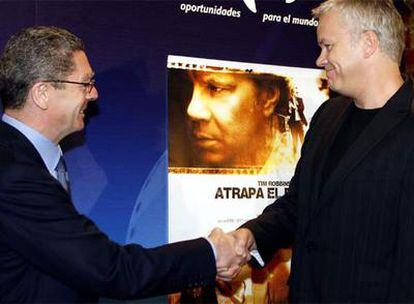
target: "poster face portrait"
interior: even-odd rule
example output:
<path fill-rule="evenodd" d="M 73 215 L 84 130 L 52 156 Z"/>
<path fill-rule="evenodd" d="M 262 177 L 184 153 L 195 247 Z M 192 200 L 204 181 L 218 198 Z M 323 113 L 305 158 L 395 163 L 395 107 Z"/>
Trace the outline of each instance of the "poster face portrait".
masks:
<path fill-rule="evenodd" d="M 261 94 L 255 82 L 245 74 L 210 72 L 189 72 L 192 83 L 193 93 L 186 112 L 187 133 L 188 133 L 195 162 L 200 166 L 207 167 L 222 167 L 255 166 L 262 164 L 266 156 L 263 150 L 270 144 L 268 138 L 270 130 L 267 126 L 269 115 L 265 109 L 266 98 L 265 94 Z M 269 92 L 269 99 L 276 98 L 276 92 Z"/>
<path fill-rule="evenodd" d="M 190 65 L 183 68 L 169 68 L 168 73 L 169 135 L 169 167 L 232 169 L 253 169 L 259 172 L 270 165 L 293 167 L 297 160 L 307 122 L 304 110 L 304 103 L 302 98 L 297 92 L 294 81 L 289 76 L 243 69 L 210 66 Z"/>

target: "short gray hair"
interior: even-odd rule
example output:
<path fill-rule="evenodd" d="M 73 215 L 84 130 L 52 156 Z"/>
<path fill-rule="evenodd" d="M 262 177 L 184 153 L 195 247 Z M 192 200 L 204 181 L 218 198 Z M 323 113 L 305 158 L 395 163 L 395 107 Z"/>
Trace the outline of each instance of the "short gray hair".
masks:
<path fill-rule="evenodd" d="M 325 13 L 332 9 L 336 9 L 342 15 L 349 26 L 351 31 L 353 31 L 353 36 L 359 38 L 362 33 L 369 30 L 375 32 L 379 40 L 379 46 L 380 50 L 389 56 L 396 63 L 400 64 L 405 45 L 404 36 L 404 24 L 401 16 L 398 12 L 391 0 L 327 0 L 316 8 L 312 10 L 314 17 L 318 18 Z"/>
<path fill-rule="evenodd" d="M 9 39 L 0 58 L 0 95 L 4 108 L 20 108 L 24 106 L 29 90 L 37 81 L 63 78 L 69 76 L 74 69 L 73 56 L 74 51 L 85 51 L 85 47 L 81 39 L 63 28 L 39 26 L 23 29 Z M 57 88 L 61 87 L 61 84 L 52 84 Z"/>

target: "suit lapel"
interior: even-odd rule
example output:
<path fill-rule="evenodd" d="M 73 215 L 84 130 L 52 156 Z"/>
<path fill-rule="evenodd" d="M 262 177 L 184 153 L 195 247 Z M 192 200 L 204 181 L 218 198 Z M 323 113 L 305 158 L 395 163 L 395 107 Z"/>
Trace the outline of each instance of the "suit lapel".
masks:
<path fill-rule="evenodd" d="M 0 126 L 4 129 L 6 133 L 10 138 L 10 142 L 15 146 L 13 151 L 19 151 L 13 154 L 16 159 L 16 161 L 35 164 L 40 165 L 45 169 L 47 169 L 40 155 L 36 149 L 30 141 L 18 130 L 12 126 L 0 120 Z"/>
<path fill-rule="evenodd" d="M 337 101 L 326 101 L 329 102 L 334 102 L 338 104 L 333 108 L 333 113 L 328 113 L 327 118 L 322 120 L 322 126 L 315 130 L 316 135 L 313 139 L 314 141 L 312 145 L 314 149 L 309 151 L 309 157 L 306 157 L 307 166 L 311 166 L 311 170 L 306 170 L 307 175 L 305 177 L 303 183 L 310 186 L 305 188 L 310 191 L 306 197 L 310 197 L 310 201 L 305 205 L 309 208 L 312 208 L 317 202 L 320 193 L 323 169 L 327 159 L 328 153 L 339 130 L 342 124 L 349 114 L 350 105 L 352 101 L 350 99 L 342 98 Z M 318 130 L 323 130 L 323 133 L 319 133 Z"/>
<path fill-rule="evenodd" d="M 5 136 L 1 139 L 9 143 L 10 147 L 12 150 L 13 160 L 19 163 L 24 163 L 33 166 L 39 167 L 45 173 L 44 176 L 54 183 L 61 185 L 57 179 L 51 175 L 47 167 L 38 151 L 26 136 L 22 134 L 19 130 L 8 124 L 0 120 L 0 137 Z M 64 192 L 69 197 L 71 196 L 70 192 L 66 191 L 63 187 L 61 187 Z"/>
<path fill-rule="evenodd" d="M 385 107 L 379 112 L 356 140 L 348 149 L 334 171 L 332 172 L 325 185 L 319 185 L 321 188 L 320 195 L 317 199 L 316 197 L 317 203 L 313 211 L 313 216 L 317 214 L 320 209 L 337 190 L 341 183 L 378 143 L 399 123 L 405 118 L 409 112 L 411 97 L 408 101 L 407 98 L 401 100 L 397 99 L 390 103 L 387 103 Z M 336 134 L 331 140 L 331 144 L 324 154 L 324 160 L 326 161 L 327 156 L 331 149 Z M 338 131 L 344 121 L 342 118 L 341 122 L 337 128 Z M 319 172 L 323 170 L 324 163 L 322 163 Z"/>
<path fill-rule="evenodd" d="M 324 139 L 319 146 L 316 154 L 315 161 L 315 185 L 316 185 L 313 198 L 317 199 L 323 186 L 322 184 L 321 186 L 323 169 L 325 167 L 330 151 L 337 135 L 341 127 L 347 118 L 349 114 L 351 109 L 350 105 L 352 101 L 349 99 L 347 99 L 342 106 L 340 111 L 338 111 L 333 120 L 330 124 L 330 131 L 323 135 Z"/>

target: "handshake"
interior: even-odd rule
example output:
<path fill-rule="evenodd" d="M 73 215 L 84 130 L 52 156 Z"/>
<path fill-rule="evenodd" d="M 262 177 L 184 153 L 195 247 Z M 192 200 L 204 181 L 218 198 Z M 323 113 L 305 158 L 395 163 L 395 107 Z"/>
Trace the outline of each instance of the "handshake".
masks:
<path fill-rule="evenodd" d="M 251 251 L 257 249 L 254 237 L 251 231 L 245 228 L 241 228 L 225 234 L 220 228 L 216 228 L 209 234 L 208 238 L 215 248 L 217 273 L 217 278 L 221 280 L 228 281 L 232 280 L 240 271 L 242 266 L 248 262 L 251 258 Z"/>

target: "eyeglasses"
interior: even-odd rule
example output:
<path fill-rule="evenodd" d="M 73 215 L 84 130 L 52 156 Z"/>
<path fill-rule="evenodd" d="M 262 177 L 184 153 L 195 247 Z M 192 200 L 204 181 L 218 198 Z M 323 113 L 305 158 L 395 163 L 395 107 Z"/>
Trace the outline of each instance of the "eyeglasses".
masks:
<path fill-rule="evenodd" d="M 92 79 L 88 82 L 79 82 L 64 80 L 43 80 L 43 82 L 63 83 L 64 83 L 81 85 L 84 86 L 88 94 L 90 94 L 92 90 L 95 86 L 96 84 L 96 80 L 94 79 Z"/>

